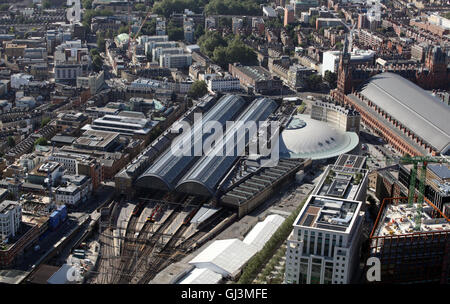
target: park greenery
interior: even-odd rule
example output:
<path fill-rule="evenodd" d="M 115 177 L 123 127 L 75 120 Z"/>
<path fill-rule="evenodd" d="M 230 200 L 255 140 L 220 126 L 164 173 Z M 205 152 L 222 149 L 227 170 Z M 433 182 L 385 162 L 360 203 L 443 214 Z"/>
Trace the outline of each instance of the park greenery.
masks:
<path fill-rule="evenodd" d="M 169 38 L 169 40 L 176 41 L 185 39 L 184 38 L 184 32 L 183 28 L 178 26 L 174 24 L 172 20 L 167 24 L 166 31 L 167 29 L 167 34 Z"/>
<path fill-rule="evenodd" d="M 209 31 L 200 37 L 197 43 L 200 47 L 201 51 L 209 57 L 216 63 L 222 67 L 227 68 L 228 64 L 231 63 L 239 62 L 244 65 L 249 65 L 256 64 L 257 58 L 256 54 L 252 48 L 243 43 L 239 36 L 227 38 L 223 38 L 220 33 L 213 31 Z"/>
<path fill-rule="evenodd" d="M 190 10 L 197 13 L 201 13 L 201 9 L 199 9 L 205 5 L 205 0 L 161 0 L 163 1 L 158 1 L 154 3 L 152 12 L 155 14 L 162 15 L 168 18 L 173 13 L 182 13 L 186 9 Z"/>
<path fill-rule="evenodd" d="M 282 224 L 267 242 L 264 246 L 263 249 L 256 253 L 249 261 L 244 269 L 242 274 L 237 284 L 251 284 L 258 274 L 268 262 L 273 257 L 275 253 L 286 240 L 291 232 L 292 230 L 292 226 L 296 218 L 303 207 L 306 200 L 305 198 L 300 204 Z"/>
<path fill-rule="evenodd" d="M 208 15 L 250 15 L 257 16 L 263 14 L 259 4 L 264 3 L 266 1 L 258 0 L 212 0 L 205 6 L 205 14 Z"/>

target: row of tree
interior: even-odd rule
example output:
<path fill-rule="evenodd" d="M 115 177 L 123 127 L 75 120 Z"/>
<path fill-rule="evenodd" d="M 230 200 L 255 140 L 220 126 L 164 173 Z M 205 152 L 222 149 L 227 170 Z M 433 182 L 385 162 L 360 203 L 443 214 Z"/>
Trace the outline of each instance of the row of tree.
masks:
<path fill-rule="evenodd" d="M 301 210 L 303 206 L 306 201 L 306 198 L 285 221 L 281 225 L 267 242 L 264 246 L 262 250 L 255 254 L 249 261 L 244 269 L 242 274 L 237 284 L 251 284 L 258 274 L 274 254 L 279 247 L 285 242 L 289 235 L 292 230 L 292 226 L 297 216 Z"/>
<path fill-rule="evenodd" d="M 165 16 L 167 18 L 173 13 L 182 13 L 186 8 L 197 13 L 201 12 L 201 8 L 206 4 L 206 0 L 163 0 L 154 3 L 153 8 L 153 13 L 156 14 Z"/>
<path fill-rule="evenodd" d="M 208 15 L 250 15 L 257 16 L 263 14 L 259 4 L 263 3 L 266 1 L 250 0 L 211 0 L 205 7 L 205 14 Z"/>

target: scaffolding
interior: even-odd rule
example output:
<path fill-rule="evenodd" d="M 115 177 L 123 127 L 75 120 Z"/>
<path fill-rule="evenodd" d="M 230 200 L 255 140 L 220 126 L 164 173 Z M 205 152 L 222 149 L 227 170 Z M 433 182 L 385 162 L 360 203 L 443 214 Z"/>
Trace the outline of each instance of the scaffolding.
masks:
<path fill-rule="evenodd" d="M 434 220 L 438 223 L 434 225 L 429 223 L 427 231 L 417 231 L 411 228 L 410 232 L 401 229 L 389 228 L 393 233 L 382 234 L 383 229 L 387 227 L 404 224 L 397 221 L 403 221 L 403 218 L 395 218 L 392 214 L 392 207 L 402 208 L 407 215 L 408 201 L 408 197 L 395 197 L 384 199 L 370 236 L 370 242 L 369 249 L 370 255 L 380 259 L 381 271 L 381 279 L 383 283 L 421 283 L 425 282 L 446 283 L 449 279 L 450 254 L 449 253 L 450 229 L 450 220 L 435 206 L 429 200 L 425 198 L 425 202 L 429 205 L 429 209 L 433 209 L 439 212 L 442 217 Z M 421 223 L 425 227 L 425 223 Z"/>

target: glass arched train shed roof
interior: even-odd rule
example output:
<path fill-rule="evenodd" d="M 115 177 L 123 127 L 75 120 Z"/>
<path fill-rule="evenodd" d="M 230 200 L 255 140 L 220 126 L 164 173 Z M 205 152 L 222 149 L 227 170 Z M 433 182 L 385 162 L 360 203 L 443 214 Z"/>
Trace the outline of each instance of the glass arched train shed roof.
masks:
<path fill-rule="evenodd" d="M 247 103 L 242 97 L 235 95 L 226 95 L 221 98 L 218 101 L 213 107 L 202 119 L 202 124 L 194 125 L 189 132 L 184 132 L 173 140 L 179 142 L 183 141 L 192 143 L 190 155 L 177 155 L 172 152 L 170 147 L 142 174 L 137 180 L 136 185 L 142 187 L 168 191 L 174 190 L 177 183 L 190 168 L 201 156 L 195 156 L 193 148 L 196 141 L 202 140 L 203 143 L 212 133 L 203 134 L 202 130 L 205 123 L 209 121 L 217 121 L 224 126 L 226 122 L 235 119 L 242 111 L 245 107 Z"/>
<path fill-rule="evenodd" d="M 220 182 L 240 156 L 237 152 L 237 144 L 241 138 L 247 144 L 250 136 L 248 131 L 244 133 L 237 132 L 237 136 L 228 136 L 225 134 L 221 145 L 216 146 L 206 155 L 204 155 L 180 181 L 176 188 L 177 191 L 195 195 L 208 196 L 214 196 Z M 252 103 L 239 117 L 237 120 L 245 123 L 253 121 L 259 123 L 267 120 L 272 113 L 277 109 L 278 104 L 270 98 L 260 98 L 252 102 Z M 234 155 L 227 155 L 226 151 L 229 146 L 233 146 Z M 233 130 L 227 130 L 227 132 L 233 132 Z"/>

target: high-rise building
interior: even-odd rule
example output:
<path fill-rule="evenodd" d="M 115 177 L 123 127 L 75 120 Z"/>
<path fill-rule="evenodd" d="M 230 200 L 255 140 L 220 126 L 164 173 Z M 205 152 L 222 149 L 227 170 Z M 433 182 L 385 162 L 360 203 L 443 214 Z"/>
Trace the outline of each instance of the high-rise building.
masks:
<path fill-rule="evenodd" d="M 366 195 L 368 178 L 367 170 L 363 168 L 365 161 L 365 157 L 344 154 L 337 160 L 335 164 L 327 168 L 314 192 L 308 199 L 294 222 L 294 228 L 287 241 L 286 262 L 285 282 L 293 284 L 345 284 L 353 282 L 359 263 L 361 236 L 364 219 L 364 204 Z"/>
<path fill-rule="evenodd" d="M 20 225 L 22 218 L 22 210 L 19 202 L 6 200 L 0 203 L 0 240 L 4 241 L 3 240 L 7 238 L 15 236 Z"/>

